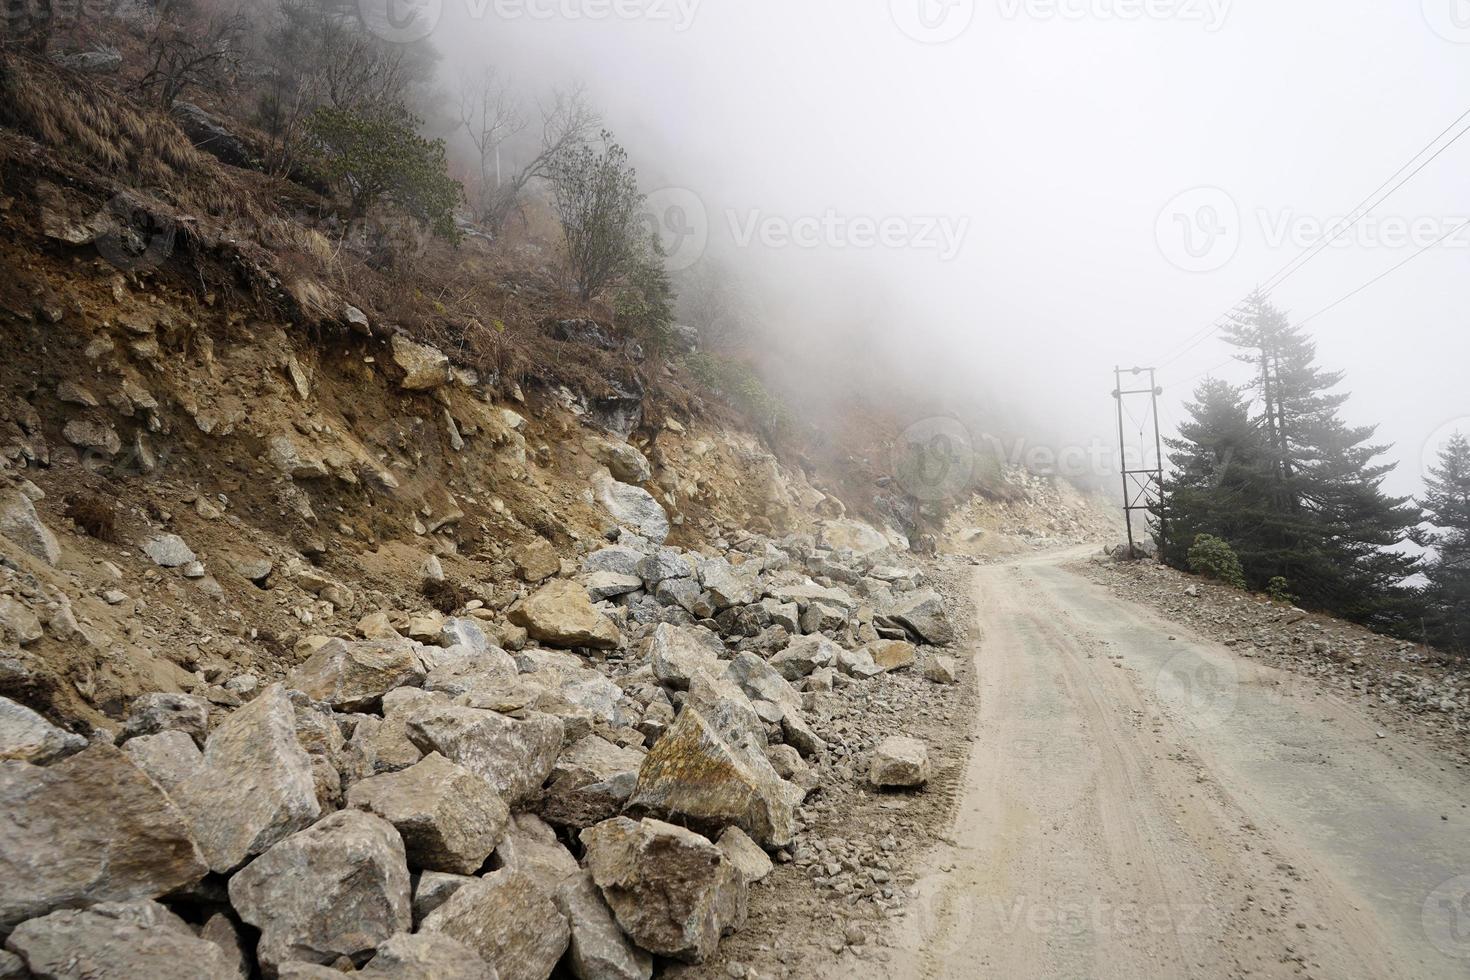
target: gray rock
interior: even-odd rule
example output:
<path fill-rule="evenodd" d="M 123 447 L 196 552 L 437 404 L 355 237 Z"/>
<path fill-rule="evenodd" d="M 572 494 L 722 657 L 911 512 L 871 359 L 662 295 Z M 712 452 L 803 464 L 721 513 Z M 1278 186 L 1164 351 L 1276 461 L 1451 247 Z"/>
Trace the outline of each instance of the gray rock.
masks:
<path fill-rule="evenodd" d="M 724 646 L 715 634 L 702 627 L 684 627 L 661 623 L 644 644 L 643 655 L 659 681 L 677 690 L 688 689 L 692 676 L 701 672 L 718 673 L 721 667 L 719 658 Z"/>
<path fill-rule="evenodd" d="M 663 605 L 676 605 L 695 617 L 701 619 L 713 618 L 716 612 L 714 601 L 693 578 L 671 578 L 661 581 L 655 588 L 655 598 Z"/>
<path fill-rule="evenodd" d="M 835 665 L 842 650 L 829 638 L 819 635 L 798 637 L 792 640 L 787 647 L 769 660 L 769 665 L 788 681 L 797 682 L 821 668 Z"/>
<path fill-rule="evenodd" d="M 54 534 L 40 519 L 30 498 L 18 489 L 10 488 L 0 492 L 0 532 L 22 550 L 49 565 L 55 565 L 61 554 L 59 543 Z"/>
<path fill-rule="evenodd" d="M 467 874 L 478 871 L 503 836 L 509 817 L 508 809 L 483 778 L 433 752 L 404 771 L 377 776 L 359 782 L 348 791 L 347 805 L 372 812 L 391 823 L 401 834 L 410 866 L 420 869 Z"/>
<path fill-rule="evenodd" d="M 747 835 L 737 827 L 729 827 L 719 837 L 717 845 L 726 858 L 742 875 L 748 884 L 762 880 L 770 874 L 773 869 L 773 864 L 769 856 Z"/>
<path fill-rule="evenodd" d="M 253 964 L 253 949 L 249 948 L 236 923 L 226 915 L 217 912 L 209 918 L 199 930 L 199 937 L 216 945 L 225 955 L 231 966 L 232 973 L 227 975 L 242 980 L 250 980 Z"/>
<path fill-rule="evenodd" d="M 879 622 L 899 625 L 923 642 L 941 646 L 951 644 L 958 636 L 948 616 L 944 600 L 934 590 L 921 590 L 908 595 L 889 609 L 884 615 L 879 617 Z"/>
<path fill-rule="evenodd" d="M 229 130 L 221 119 L 191 103 L 179 101 L 172 106 L 172 114 L 185 133 L 197 148 L 232 166 L 244 168 L 253 168 L 258 164 L 246 143 Z"/>
<path fill-rule="evenodd" d="M 0 643 L 27 646 L 38 641 L 44 637 L 45 633 L 39 618 L 27 605 L 10 596 L 0 596 Z"/>
<path fill-rule="evenodd" d="M 639 576 L 639 564 L 644 554 L 636 549 L 624 546 L 610 546 L 592 553 L 583 562 L 583 571 L 588 573 L 605 572 L 619 575 L 632 576 Z"/>
<path fill-rule="evenodd" d="M 616 745 L 596 735 L 580 740 L 560 755 L 552 771 L 549 783 L 543 795 L 540 811 L 543 818 L 560 825 L 583 828 L 616 815 L 627 801 L 643 759 L 643 753 Z"/>
<path fill-rule="evenodd" d="M 187 815 L 210 869 L 226 873 L 288 836 L 312 824 L 321 813 L 312 762 L 296 735 L 296 712 L 284 689 L 278 684 L 267 688 L 251 702 L 234 712 L 209 736 L 204 755 L 204 768 L 180 787 L 177 798 Z"/>
<path fill-rule="evenodd" d="M 140 695 L 130 705 L 128 719 L 124 726 L 120 741 L 167 731 L 181 731 L 188 735 L 199 745 L 204 745 L 208 732 L 208 723 L 211 706 L 209 700 L 196 695 L 157 692 Z"/>
<path fill-rule="evenodd" d="M 920 786 L 927 782 L 930 776 L 930 765 L 926 746 L 918 740 L 903 736 L 888 737 L 874 749 L 870 763 L 869 780 L 876 788 L 912 788 Z"/>
<path fill-rule="evenodd" d="M 470 947 L 496 971 L 502 980 L 547 980 L 569 945 L 570 935 L 568 920 L 552 901 L 552 894 L 539 885 L 528 872 L 507 867 L 464 885 L 424 920 L 420 933 L 445 935 Z"/>
<path fill-rule="evenodd" d="M 44 980 L 191 980 L 233 977 L 235 969 L 226 952 L 210 941 L 196 936 L 185 922 L 154 901 L 106 902 L 85 910 L 65 909 L 20 924 L 8 938 L 7 946 L 26 961 L 30 972 L 22 975 Z"/>
<path fill-rule="evenodd" d="M 431 933 L 414 934 L 399 933 L 381 945 L 371 962 L 356 975 L 363 977 L 384 978 L 388 980 L 492 980 L 495 975 L 489 965 L 470 947 L 448 936 Z"/>
<path fill-rule="evenodd" d="M 614 478 L 627 484 L 645 484 L 652 478 L 652 468 L 646 456 L 635 447 L 626 443 L 605 442 L 603 448 L 602 458 Z"/>
<path fill-rule="evenodd" d="M 643 588 L 643 581 L 638 576 L 601 571 L 586 575 L 582 581 L 590 599 L 595 602 L 627 594 Z"/>
<path fill-rule="evenodd" d="M 36 712 L 7 698 L 0 697 L 0 761 L 19 761 L 44 765 L 85 749 L 88 743 L 83 736 L 68 732 L 52 724 Z"/>
<path fill-rule="evenodd" d="M 648 587 L 652 589 L 665 580 L 691 577 L 693 573 L 691 568 L 680 553 L 672 548 L 660 548 L 639 560 L 634 573 L 640 576 Z"/>
<path fill-rule="evenodd" d="M 426 916 L 445 902 L 456 891 L 465 884 L 477 880 L 472 876 L 429 871 L 425 871 L 418 875 L 415 882 L 412 904 L 414 922 L 417 927 Z"/>
<path fill-rule="evenodd" d="M 580 838 L 586 850 L 586 866 L 624 933 L 638 946 L 653 953 L 696 964 L 709 958 L 716 950 L 720 939 L 744 924 L 748 889 L 742 875 L 714 844 L 694 832 L 656 820 L 636 821 L 620 816 L 583 831 Z"/>
<path fill-rule="evenodd" d="M 508 806 L 515 807 L 537 797 L 556 760 L 563 740 L 563 724 L 560 719 L 541 712 L 524 711 L 521 717 L 512 717 L 492 711 L 456 705 L 430 705 L 414 710 L 407 718 L 408 736 L 421 751 L 439 753 L 485 779 Z"/>
<path fill-rule="evenodd" d="M 884 672 L 883 668 L 877 665 L 866 648 L 859 648 L 855 650 L 848 650 L 838 647 L 837 652 L 836 668 L 843 674 L 859 679 L 869 679 L 880 675 Z"/>
<path fill-rule="evenodd" d="M 958 661 L 954 658 L 940 655 L 934 657 L 925 664 L 923 674 L 926 679 L 934 683 L 947 685 L 958 683 Z"/>
<path fill-rule="evenodd" d="M 31 980 L 32 975 L 27 968 L 24 961 L 15 953 L 0 949 L 0 980 Z"/>
<path fill-rule="evenodd" d="M 737 747 L 759 750 L 767 743 L 767 725 L 779 725 L 782 709 L 767 702 L 752 702 L 736 682 L 721 674 L 701 672 L 694 676 L 684 703 L 684 710 L 694 710 L 719 733 Z M 762 705 L 769 709 L 770 717 L 763 715 Z"/>
<path fill-rule="evenodd" d="M 171 568 L 188 564 L 196 560 L 196 555 L 178 534 L 162 534 L 151 539 L 142 546 L 145 554 L 159 566 Z"/>
<path fill-rule="evenodd" d="M 801 614 L 799 622 L 801 631 L 807 634 L 828 633 L 840 630 L 847 625 L 847 614 L 845 610 L 821 601 L 811 601 Z"/>
<path fill-rule="evenodd" d="M 800 617 L 800 607 L 794 602 L 781 602 L 775 599 L 768 597 L 762 599 L 761 603 L 772 623 L 785 629 L 788 633 L 796 635 L 801 632 L 799 623 Z"/>
<path fill-rule="evenodd" d="M 579 872 L 577 860 L 558 839 L 552 827 L 534 814 L 520 813 L 513 816 L 504 838 L 498 847 L 492 860 L 495 869 L 508 868 L 525 872 L 548 894 L 553 894 L 563 881 Z"/>
<path fill-rule="evenodd" d="M 267 972 L 288 961 L 327 964 L 345 956 L 362 963 L 378 944 L 411 928 L 410 882 L 402 840 L 390 824 L 370 814 L 348 809 L 331 815 L 314 825 L 276 844 L 229 880 L 229 900 L 243 920 L 262 930 L 256 954 Z"/>
<path fill-rule="evenodd" d="M 45 767 L 18 761 L 0 762 L 0 883 L 0 931 L 60 908 L 153 898 L 198 881 L 208 871 L 183 817 L 168 796 L 117 747 L 102 742 Z"/>
<path fill-rule="evenodd" d="M 656 543 L 661 543 L 667 538 L 670 528 L 668 517 L 662 507 L 650 493 L 640 487 L 620 482 L 609 477 L 603 477 L 596 486 L 596 498 L 618 524 L 628 527 L 640 535 Z"/>
<path fill-rule="evenodd" d="M 786 710 L 800 712 L 802 705 L 801 695 L 775 668 L 754 654 L 746 652 L 737 655 L 726 667 L 725 674 L 738 685 L 751 701 L 762 700 L 774 703 Z"/>
<path fill-rule="evenodd" d="M 573 976 L 581 980 L 650 980 L 653 966 L 651 955 L 631 943 L 623 933 L 590 873 L 582 872 L 562 883 L 555 895 L 555 904 L 570 922 L 570 947 L 566 962 Z"/>
<path fill-rule="evenodd" d="M 732 825 L 739 826 L 764 846 L 781 847 L 790 843 L 795 833 L 795 806 L 805 794 L 779 778 L 761 751 L 735 742 L 703 718 L 697 710 L 686 707 L 644 760 L 634 794 L 628 805 L 629 812 L 646 813 L 715 832 Z"/>
<path fill-rule="evenodd" d="M 756 602 L 759 590 L 756 575 L 740 572 L 722 560 L 707 563 L 701 567 L 700 579 L 717 611 Z"/>
<path fill-rule="evenodd" d="M 203 755 L 192 737 L 184 731 L 172 730 L 132 738 L 123 747 L 124 752 L 146 775 L 171 795 L 180 793 L 180 787 L 198 774 L 203 766 Z"/>
<path fill-rule="evenodd" d="M 378 707 L 384 694 L 399 687 L 422 685 L 426 672 L 416 645 L 406 640 L 374 640 L 352 641 L 333 639 L 322 646 L 287 676 L 287 686 L 341 711 L 371 710 Z"/>

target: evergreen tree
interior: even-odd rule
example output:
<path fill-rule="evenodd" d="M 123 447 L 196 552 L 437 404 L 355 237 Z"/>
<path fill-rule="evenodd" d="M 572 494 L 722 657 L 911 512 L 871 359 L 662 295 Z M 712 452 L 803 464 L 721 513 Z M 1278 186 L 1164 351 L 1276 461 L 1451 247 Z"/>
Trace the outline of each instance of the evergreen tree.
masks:
<path fill-rule="evenodd" d="M 1173 520 L 1184 524 L 1204 513 L 1213 524 L 1197 529 L 1226 539 L 1240 556 L 1250 586 L 1261 589 L 1278 576 L 1306 603 L 1380 628 L 1403 626 L 1411 593 L 1402 583 L 1415 570 L 1416 560 L 1396 550 L 1420 519 L 1408 498 L 1388 497 L 1380 487 L 1393 464 L 1380 461 L 1387 447 L 1371 443 L 1375 427 L 1348 427 L 1337 414 L 1349 395 L 1335 391 L 1343 376 L 1317 366 L 1315 343 L 1260 294 L 1254 294 L 1233 314 L 1223 333 L 1226 341 L 1241 350 L 1240 360 L 1252 366 L 1255 416 L 1216 381 L 1191 409 L 1195 431 L 1185 431 L 1177 467 Z M 1197 451 L 1209 449 L 1208 439 L 1224 439 L 1227 432 L 1236 447 L 1238 472 L 1224 475 L 1217 489 L 1204 493 L 1196 487 L 1201 472 Z M 1187 527 L 1169 529 L 1187 547 Z"/>
<path fill-rule="evenodd" d="M 1195 393 L 1195 402 L 1186 406 L 1191 418 L 1180 426 L 1180 437 L 1167 439 L 1173 471 L 1169 479 L 1165 520 L 1166 539 L 1163 560 L 1176 567 L 1187 568 L 1189 549 L 1199 534 L 1208 534 L 1229 542 L 1232 547 L 1250 557 L 1260 546 L 1259 526 L 1266 515 L 1263 501 L 1271 486 L 1264 468 L 1269 457 L 1259 430 L 1249 418 L 1249 408 L 1237 387 L 1212 377 L 1200 385 Z"/>
<path fill-rule="evenodd" d="M 1460 652 L 1470 652 L 1470 440 L 1457 432 L 1440 451 L 1439 465 L 1431 470 L 1422 504 L 1426 512 L 1426 521 L 1433 529 L 1414 535 L 1418 542 L 1435 550 L 1435 556 L 1426 566 L 1425 573 L 1429 583 L 1424 592 L 1427 608 L 1425 624 L 1429 639 L 1436 644 Z"/>

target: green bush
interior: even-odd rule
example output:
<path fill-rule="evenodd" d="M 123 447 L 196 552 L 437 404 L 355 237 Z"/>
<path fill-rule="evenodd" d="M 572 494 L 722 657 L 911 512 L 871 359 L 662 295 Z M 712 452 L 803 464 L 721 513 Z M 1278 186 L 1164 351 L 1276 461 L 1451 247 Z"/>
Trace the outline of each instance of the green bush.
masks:
<path fill-rule="evenodd" d="M 462 197 L 462 187 L 448 175 L 444 141 L 425 139 L 416 133 L 421 121 L 400 105 L 386 105 L 362 111 L 324 107 L 312 114 L 309 129 L 315 143 L 317 169 L 351 200 L 351 219 L 361 218 L 379 200 L 390 200 L 429 225 L 436 234 L 456 242 L 460 236 L 452 214 Z"/>
<path fill-rule="evenodd" d="M 1190 548 L 1187 557 L 1190 570 L 1197 574 L 1213 578 L 1243 590 L 1246 586 L 1244 574 L 1240 561 L 1228 542 L 1208 534 L 1198 534 Z"/>
<path fill-rule="evenodd" d="M 1288 580 L 1281 576 L 1274 576 L 1269 581 L 1267 591 L 1270 598 L 1274 601 L 1290 604 L 1294 604 L 1298 601 L 1297 597 L 1290 593 Z"/>

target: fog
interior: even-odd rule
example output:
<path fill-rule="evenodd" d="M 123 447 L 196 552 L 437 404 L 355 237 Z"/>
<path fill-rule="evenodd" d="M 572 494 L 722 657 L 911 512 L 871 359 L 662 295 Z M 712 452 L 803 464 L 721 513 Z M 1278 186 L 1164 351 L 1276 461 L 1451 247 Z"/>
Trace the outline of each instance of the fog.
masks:
<path fill-rule="evenodd" d="M 1470 80 L 1470 24 L 1455 20 L 1456 0 L 1296 0 L 1292 3 L 1216 0 L 803 0 L 444 0 L 430 41 L 444 54 L 444 77 L 487 63 L 532 91 L 580 81 L 635 161 L 655 204 L 692 222 L 671 250 L 676 266 L 723 259 L 748 278 L 774 335 L 807 351 L 830 351 L 832 372 L 812 372 L 811 386 L 840 385 L 852 360 L 865 361 L 931 397 L 971 399 L 1050 441 L 1115 441 L 1112 366 L 1161 365 L 1162 419 L 1171 428 L 1202 372 L 1245 379 L 1218 338 L 1180 349 L 1258 283 L 1270 278 L 1461 114 Z M 1402 464 L 1387 486 L 1397 493 L 1418 491 L 1425 443 L 1459 418 L 1470 430 L 1470 337 L 1463 328 L 1470 232 L 1463 231 L 1311 323 L 1323 366 L 1347 371 L 1348 421 L 1376 424 Z M 1418 173 L 1362 223 L 1274 290 L 1273 301 L 1300 319 L 1337 301 L 1470 217 L 1468 136 Z"/>

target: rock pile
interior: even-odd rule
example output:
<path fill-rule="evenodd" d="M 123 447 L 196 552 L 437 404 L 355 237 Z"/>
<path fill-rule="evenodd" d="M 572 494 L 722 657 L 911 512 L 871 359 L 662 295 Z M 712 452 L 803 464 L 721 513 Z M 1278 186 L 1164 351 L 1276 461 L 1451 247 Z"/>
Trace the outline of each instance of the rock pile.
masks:
<path fill-rule="evenodd" d="M 540 579 L 498 624 L 475 618 L 384 617 L 358 625 L 362 637 L 321 639 L 282 683 L 241 688 L 238 708 L 176 693 L 137 697 L 119 730 L 83 740 L 18 704 L 0 698 L 0 881 L 0 933 L 17 976 L 304 977 L 343 971 L 372 976 L 547 978 L 560 966 L 577 978 L 649 978 L 657 957 L 701 963 L 748 917 L 751 885 L 771 874 L 772 859 L 806 866 L 828 846 L 803 847 L 804 804 L 832 778 L 851 786 L 920 787 L 930 776 L 925 745 L 910 738 L 879 742 L 844 694 L 881 690 L 895 671 L 899 697 L 918 699 L 917 686 L 954 683 L 956 662 L 931 650 L 958 637 L 944 598 L 882 547 L 883 537 L 847 522 L 818 539 L 735 534 L 720 554 L 672 549 L 659 533 L 616 532 L 611 543 Z M 401 361 L 410 378 L 434 374 L 405 348 Z"/>

